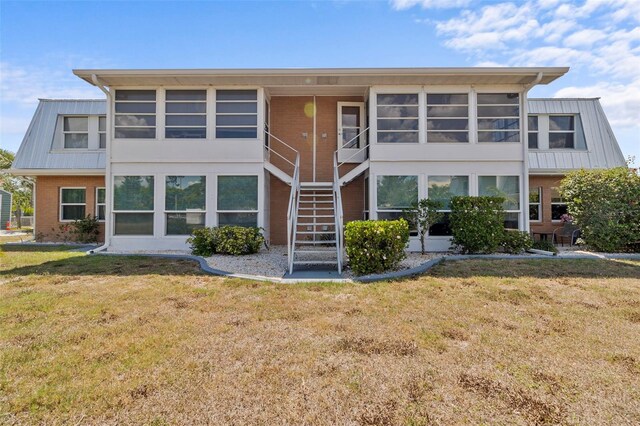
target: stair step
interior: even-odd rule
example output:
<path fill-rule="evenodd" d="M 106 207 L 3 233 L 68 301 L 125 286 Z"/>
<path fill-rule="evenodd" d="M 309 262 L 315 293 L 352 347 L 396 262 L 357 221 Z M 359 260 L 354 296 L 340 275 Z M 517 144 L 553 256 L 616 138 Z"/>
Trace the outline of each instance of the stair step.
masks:
<path fill-rule="evenodd" d="M 333 197 L 333 194 L 306 194 L 301 191 L 300 194 L 301 197 Z"/>
<path fill-rule="evenodd" d="M 297 234 L 306 235 L 320 235 L 335 234 L 335 231 L 331 231 L 328 230 L 324 231 L 296 231 Z"/>
<path fill-rule="evenodd" d="M 321 261 L 301 260 L 294 260 L 293 262 L 294 266 L 296 264 L 305 264 L 309 265 L 322 264 L 337 264 L 337 260 L 333 261 L 329 261 L 325 260 Z"/>
<path fill-rule="evenodd" d="M 332 200 L 328 201 L 322 200 L 311 201 L 305 200 L 300 200 L 300 204 L 329 204 L 327 203 L 333 204 L 333 202 Z"/>
<path fill-rule="evenodd" d="M 334 215 L 298 215 L 299 219 L 300 217 L 307 218 L 332 218 L 336 216 Z"/>
<path fill-rule="evenodd" d="M 308 244 L 312 245 L 325 244 L 335 244 L 337 240 L 315 240 L 317 241 L 311 240 L 295 240 L 296 245 L 297 244 Z"/>
<path fill-rule="evenodd" d="M 295 251 L 295 254 L 316 253 L 321 253 L 336 254 L 336 248 L 334 247 L 328 247 L 324 249 L 313 247 L 312 248 L 306 249 L 300 248 Z"/>
<path fill-rule="evenodd" d="M 298 210 L 333 210 L 334 208 L 334 206 L 330 206 L 326 207 L 299 207 Z"/>

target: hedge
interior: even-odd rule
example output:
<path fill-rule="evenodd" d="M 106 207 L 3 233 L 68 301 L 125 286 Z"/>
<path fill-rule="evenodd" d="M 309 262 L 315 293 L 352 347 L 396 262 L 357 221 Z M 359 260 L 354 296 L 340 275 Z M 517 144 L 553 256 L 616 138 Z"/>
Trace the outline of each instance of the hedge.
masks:
<path fill-rule="evenodd" d="M 409 229 L 407 221 L 403 219 L 389 221 L 378 220 L 362 221 L 353 221 L 346 224 L 345 231 L 345 245 L 351 269 L 358 275 L 384 272 L 394 268 L 406 257 L 405 250 L 409 240 Z"/>

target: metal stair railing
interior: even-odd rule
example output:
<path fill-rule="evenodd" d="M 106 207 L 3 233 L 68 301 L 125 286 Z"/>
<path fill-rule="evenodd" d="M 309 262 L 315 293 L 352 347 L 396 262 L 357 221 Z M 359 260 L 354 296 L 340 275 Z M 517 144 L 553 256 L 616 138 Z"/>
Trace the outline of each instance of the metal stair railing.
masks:
<path fill-rule="evenodd" d="M 341 274 L 343 261 L 343 211 L 341 195 L 341 188 L 339 180 L 338 167 L 338 161 L 337 159 L 338 155 L 337 150 L 334 154 L 334 168 L 333 191 L 334 198 L 335 234 L 338 272 Z"/>
<path fill-rule="evenodd" d="M 269 145 L 267 145 L 265 140 L 265 149 L 266 153 L 265 158 L 270 161 L 272 153 L 284 161 L 288 164 L 293 167 L 293 173 L 295 173 L 295 162 L 298 157 L 299 159 L 299 151 L 292 147 L 288 144 L 276 136 L 271 133 L 267 130 L 264 131 L 269 137 L 278 142 L 285 147 L 291 152 L 295 154 L 295 159 L 291 160 L 287 158 L 283 155 L 274 149 Z"/>
<path fill-rule="evenodd" d="M 367 142 L 362 148 L 359 149 L 347 158 L 341 162 L 337 162 L 338 152 L 342 149 L 347 149 L 358 141 L 361 135 L 365 134 L 369 130 L 369 126 L 367 128 L 360 132 L 353 138 L 346 143 L 340 148 L 335 151 L 336 164 L 334 166 L 338 172 L 340 167 L 359 154 L 364 151 L 365 153 L 365 161 L 368 156 L 368 149 L 371 143 Z"/>

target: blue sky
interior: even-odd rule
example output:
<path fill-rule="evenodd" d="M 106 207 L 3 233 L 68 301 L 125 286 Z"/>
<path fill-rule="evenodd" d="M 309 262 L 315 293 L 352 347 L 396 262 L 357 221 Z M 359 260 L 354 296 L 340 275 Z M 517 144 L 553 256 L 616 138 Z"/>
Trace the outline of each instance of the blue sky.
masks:
<path fill-rule="evenodd" d="M 26 130 L 39 98 L 100 97 L 101 93 L 71 74 L 72 68 L 166 68 L 369 67 L 488 66 L 571 66 L 570 74 L 547 86 L 537 86 L 530 96 L 600 97 L 625 156 L 633 155 L 640 163 L 640 0 L 590 0 L 568 1 L 552 0 L 504 1 L 442 0 L 340 1 L 204 1 L 108 2 L 86 1 L 0 1 L 0 147 L 16 151 Z"/>

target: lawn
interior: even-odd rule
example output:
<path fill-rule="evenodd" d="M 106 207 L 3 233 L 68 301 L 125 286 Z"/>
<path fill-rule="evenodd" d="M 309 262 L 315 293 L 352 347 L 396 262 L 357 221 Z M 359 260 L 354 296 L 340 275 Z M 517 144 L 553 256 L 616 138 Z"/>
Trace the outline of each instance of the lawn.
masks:
<path fill-rule="evenodd" d="M 0 424 L 407 424 L 412 425 L 445 424 L 640 424 L 640 262 L 595 260 L 484 260 L 445 262 L 424 276 L 408 280 L 370 284 L 269 284 L 201 275 L 193 262 L 137 257 L 89 257 L 54 246 L 45 252 L 13 248 L 0 253 Z"/>

